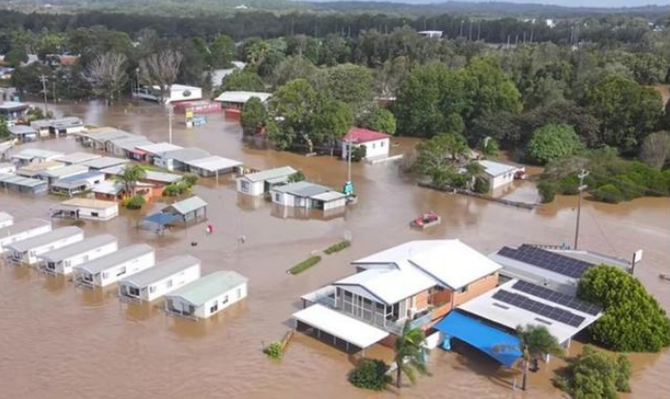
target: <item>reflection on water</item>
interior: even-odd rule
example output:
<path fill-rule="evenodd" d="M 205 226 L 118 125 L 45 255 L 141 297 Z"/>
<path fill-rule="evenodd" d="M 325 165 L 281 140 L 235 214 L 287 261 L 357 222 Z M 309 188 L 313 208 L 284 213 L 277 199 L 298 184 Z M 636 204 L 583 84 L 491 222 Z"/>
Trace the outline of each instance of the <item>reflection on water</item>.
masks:
<path fill-rule="evenodd" d="M 474 198 L 421 189 L 399 171 L 396 163 L 369 165 L 360 163 L 353 165 L 352 175 L 359 202 L 333 218 L 298 214 L 298 218 L 277 212 L 269 201 L 256 201 L 238 195 L 230 176 L 200 181 L 194 192 L 209 203 L 207 223 L 214 225 L 214 234 L 207 235 L 203 224 L 159 234 L 137 228 L 137 222 L 147 214 L 161 209 L 163 202 L 149 204 L 141 211 L 121 210 L 120 217 L 105 223 L 84 223 L 87 236 L 111 232 L 118 237 L 120 247 L 143 241 L 155 247 L 159 261 L 185 252 L 202 259 L 203 274 L 228 268 L 249 276 L 249 298 L 207 321 L 197 322 L 166 316 L 162 301 L 142 305 L 120 303 L 115 288 L 91 290 L 74 287 L 71 282 L 41 275 L 29 267 L 0 266 L 0 307 L 4 312 L 0 328 L 0 375 L 4 376 L 1 396 L 20 398 L 62 398 L 139 396 L 149 398 L 305 398 L 396 397 L 397 392 L 369 393 L 352 388 L 345 378 L 356 360 L 320 342 L 297 333 L 281 362 L 269 362 L 261 351 L 264 343 L 280 339 L 292 325 L 290 317 L 299 296 L 354 271 L 348 262 L 408 240 L 458 238 L 487 254 L 504 245 L 516 245 L 525 242 L 556 244 L 573 241 L 576 197 L 558 197 L 554 203 L 529 211 Z M 584 200 L 580 240 L 582 247 L 627 259 L 639 247 L 646 251 L 636 274 L 659 299 L 666 310 L 670 310 L 670 283 L 659 280 L 658 273 L 670 273 L 670 199 L 646 198 L 614 206 Z M 459 354 L 434 350 L 429 358 L 433 377 L 421 378 L 417 386 L 402 389 L 401 396 L 415 398 L 455 398 L 563 397 L 550 383 L 551 368 L 560 366 L 559 360 L 531 376 L 531 389 L 525 393 L 510 391 L 516 373 L 499 369 L 475 353 Z M 175 123 L 174 143 L 184 146 L 197 146 L 224 157 L 242 160 L 256 170 L 289 165 L 302 171 L 312 181 L 339 188 L 347 178 L 347 163 L 330 157 L 311 157 L 244 146 L 238 125 L 224 121 L 222 115 L 208 115 L 208 125 L 188 131 L 180 120 Z M 88 123 L 113 126 L 143 135 L 156 142 L 167 140 L 167 115 L 152 104 L 138 103 L 134 113 L 124 113 L 122 105 L 110 107 L 95 103 L 59 105 L 57 110 L 81 117 Z M 647 398 L 669 390 L 670 357 L 667 352 L 660 355 L 634 355 L 633 397 Z M 48 211 L 59 199 L 50 196 L 30 197 L 0 191 L 0 209 L 20 218 L 48 217 Z M 289 276 L 284 272 L 316 250 L 321 250 L 340 240 L 347 231 L 353 238 L 352 247 L 323 259 L 319 264 L 298 276 Z M 423 232 L 409 228 L 409 221 L 428 210 L 440 214 L 443 223 Z M 83 150 L 72 138 L 60 138 L 26 145 L 70 152 Z M 367 356 L 392 360 L 392 352 L 386 347 L 369 348 Z M 394 138 L 394 151 L 408 150 L 417 139 Z M 524 181 L 510 195 L 531 198 Z M 55 228 L 72 222 L 53 219 Z M 580 344 L 574 343 L 572 352 L 579 350 Z"/>

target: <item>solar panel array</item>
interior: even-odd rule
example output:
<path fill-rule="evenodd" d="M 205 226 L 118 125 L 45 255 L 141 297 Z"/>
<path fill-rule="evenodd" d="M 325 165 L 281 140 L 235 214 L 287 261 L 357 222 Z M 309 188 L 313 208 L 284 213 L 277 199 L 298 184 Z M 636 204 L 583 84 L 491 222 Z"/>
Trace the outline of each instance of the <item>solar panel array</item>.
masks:
<path fill-rule="evenodd" d="M 593 266 L 591 263 L 555 253 L 523 243 L 518 249 L 508 247 L 504 247 L 497 253 L 499 255 L 522 262 L 526 263 L 557 273 L 574 278 L 580 278 L 586 270 Z"/>
<path fill-rule="evenodd" d="M 600 307 L 578 299 L 572 296 L 560 293 L 547 288 L 523 281 L 518 281 L 511 287 L 517 290 L 567 307 L 592 315 L 596 315 L 601 311 Z"/>
<path fill-rule="evenodd" d="M 568 311 L 533 300 L 525 296 L 501 289 L 493 295 L 493 298 L 520 308 L 573 327 L 579 327 L 585 319 L 584 317 L 576 315 Z"/>

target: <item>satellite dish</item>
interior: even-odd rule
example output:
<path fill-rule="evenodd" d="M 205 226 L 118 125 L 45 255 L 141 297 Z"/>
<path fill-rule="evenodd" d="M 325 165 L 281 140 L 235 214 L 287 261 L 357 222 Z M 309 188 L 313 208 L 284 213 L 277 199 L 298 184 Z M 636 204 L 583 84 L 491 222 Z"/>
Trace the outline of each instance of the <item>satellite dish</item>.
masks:
<path fill-rule="evenodd" d="M 184 92 L 183 90 L 183 95 L 184 97 L 188 97 L 192 94 L 189 90 L 185 90 Z"/>

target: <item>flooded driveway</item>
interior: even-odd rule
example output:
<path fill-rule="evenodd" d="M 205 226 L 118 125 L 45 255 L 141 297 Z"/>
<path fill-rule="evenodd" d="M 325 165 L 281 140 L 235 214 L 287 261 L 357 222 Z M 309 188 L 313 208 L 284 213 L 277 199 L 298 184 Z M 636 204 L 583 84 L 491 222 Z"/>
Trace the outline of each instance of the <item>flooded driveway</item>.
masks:
<path fill-rule="evenodd" d="M 344 398 L 355 397 L 460 398 L 563 397 L 550 383 L 548 369 L 531 376 L 529 392 L 512 392 L 511 385 L 518 374 L 500 368 L 476 355 L 466 356 L 434 350 L 429 361 L 433 377 L 421 378 L 416 387 L 376 394 L 357 390 L 345 380 L 353 362 L 346 354 L 298 333 L 280 362 L 269 361 L 261 352 L 263 343 L 279 339 L 291 326 L 290 315 L 298 309 L 300 295 L 353 272 L 350 261 L 408 240 L 457 238 L 485 253 L 523 242 L 557 244 L 573 241 L 576 198 L 558 197 L 555 203 L 530 211 L 463 196 L 441 193 L 417 187 L 391 163 L 374 165 L 356 164 L 353 170 L 354 187 L 361 200 L 343 214 L 323 219 L 285 213 L 265 203 L 238 196 L 232 179 L 203 180 L 195 192 L 209 203 L 208 215 L 215 232 L 207 236 L 204 224 L 162 235 L 135 229 L 139 217 L 162 206 L 155 202 L 140 212 L 123 210 L 120 217 L 106 223 L 83 223 L 88 235 L 110 233 L 118 237 L 120 246 L 143 241 L 155 247 L 159 259 L 187 252 L 203 260 L 203 273 L 232 268 L 250 278 L 248 299 L 209 320 L 196 323 L 164 316 L 159 304 L 140 306 L 120 304 L 113 290 L 93 291 L 78 289 L 63 279 L 48 278 L 26 268 L 0 267 L 0 352 L 1 398 L 108 398 L 131 397 L 158 398 Z M 670 283 L 660 281 L 658 273 L 670 273 L 670 199 L 646 198 L 619 205 L 584 202 L 580 247 L 629 259 L 636 249 L 645 249 L 644 259 L 636 273 L 666 308 L 670 310 Z M 174 128 L 174 144 L 199 147 L 218 155 L 240 160 L 257 169 L 289 165 L 301 170 L 312 181 L 340 188 L 346 179 L 347 163 L 328 157 L 306 157 L 289 153 L 248 148 L 242 144 L 240 128 L 214 113 L 206 126 L 187 131 L 182 123 Z M 58 106 L 60 112 L 82 117 L 86 123 L 113 126 L 159 141 L 167 141 L 167 115 L 155 105 L 137 105 L 133 113 L 124 113 L 124 106 L 107 107 L 97 103 Z M 633 398 L 647 398 L 669 390 L 670 356 L 667 351 L 660 355 L 634 355 Z M 45 217 L 57 200 L 54 196 L 32 197 L 0 192 L 0 208 L 20 218 Z M 309 255 L 341 239 L 347 233 L 354 238 L 350 249 L 325 258 L 320 264 L 299 276 L 287 276 L 286 270 Z M 422 232 L 409 229 L 408 224 L 415 216 L 431 210 L 442 216 L 442 224 Z M 71 137 L 33 143 L 29 146 L 73 152 L 83 150 Z M 388 358 L 391 354 L 386 348 L 374 348 L 368 355 Z M 413 140 L 397 139 L 399 146 L 409 146 Z M 236 238 L 246 236 L 244 245 Z"/>

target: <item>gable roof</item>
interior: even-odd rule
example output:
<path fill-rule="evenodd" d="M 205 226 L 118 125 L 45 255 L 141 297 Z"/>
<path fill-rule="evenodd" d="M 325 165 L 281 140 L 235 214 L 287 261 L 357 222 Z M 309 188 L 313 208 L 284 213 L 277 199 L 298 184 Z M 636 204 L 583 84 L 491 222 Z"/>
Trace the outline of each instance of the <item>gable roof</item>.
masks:
<path fill-rule="evenodd" d="M 130 284 L 141 288 L 166 278 L 195 265 L 200 265 L 200 260 L 192 255 L 185 254 L 183 255 L 175 256 L 161 262 L 155 266 L 125 278 L 120 281 L 121 284 Z"/>
<path fill-rule="evenodd" d="M 123 248 L 104 256 L 77 266 L 74 268 L 84 270 L 92 274 L 96 274 L 113 267 L 144 255 L 155 251 L 151 246 L 142 243 L 133 245 Z"/>
<path fill-rule="evenodd" d="M 364 297 L 390 305 L 429 289 L 436 285 L 433 279 L 415 270 L 385 269 L 369 269 L 344 278 L 332 284 L 336 286 L 357 286 L 362 288 L 373 296 L 363 294 Z"/>
<path fill-rule="evenodd" d="M 361 143 L 379 140 L 390 138 L 391 136 L 385 133 L 375 131 L 363 128 L 357 127 L 353 127 L 349 131 L 342 140 L 345 142 Z"/>
<path fill-rule="evenodd" d="M 69 227 L 64 227 L 42 234 L 6 245 L 5 248 L 10 248 L 18 252 L 25 252 L 31 249 L 39 247 L 79 234 L 83 235 L 83 230 L 74 226 L 67 226 Z"/>
<path fill-rule="evenodd" d="M 184 215 L 191 212 L 196 210 L 207 206 L 207 203 L 198 196 L 193 196 L 187 199 L 174 203 L 166 208 L 172 208 L 180 214 Z"/>
<path fill-rule="evenodd" d="M 240 166 L 243 164 L 239 161 L 233 160 L 218 156 L 214 155 L 211 156 L 195 159 L 184 161 L 184 163 L 190 166 L 212 172 L 228 169 Z"/>
<path fill-rule="evenodd" d="M 508 173 L 512 173 L 522 168 L 522 167 L 515 165 L 507 163 L 499 162 L 488 160 L 480 160 L 476 161 L 484 168 L 485 173 L 490 176 L 495 177 Z"/>
<path fill-rule="evenodd" d="M 285 166 L 283 167 L 275 168 L 267 170 L 247 174 L 239 178 L 242 179 L 246 179 L 252 182 L 256 182 L 263 181 L 285 177 L 287 178 L 298 172 L 293 168 L 289 166 Z"/>
<path fill-rule="evenodd" d="M 235 271 L 218 271 L 205 276 L 178 289 L 165 297 L 178 297 L 191 304 L 196 307 L 202 306 L 210 300 L 225 293 L 238 286 L 248 281 L 248 279 Z"/>
<path fill-rule="evenodd" d="M 310 197 L 325 193 L 332 191 L 330 188 L 317 184 L 306 181 L 297 182 L 273 188 L 272 190 L 278 192 L 287 193 L 298 196 L 306 197 Z"/>
<path fill-rule="evenodd" d="M 57 262 L 82 254 L 100 247 L 106 245 L 117 242 L 117 238 L 109 234 L 102 234 L 93 237 L 87 238 L 83 240 L 41 255 L 40 258 L 51 261 Z"/>

